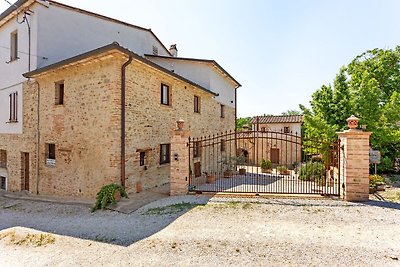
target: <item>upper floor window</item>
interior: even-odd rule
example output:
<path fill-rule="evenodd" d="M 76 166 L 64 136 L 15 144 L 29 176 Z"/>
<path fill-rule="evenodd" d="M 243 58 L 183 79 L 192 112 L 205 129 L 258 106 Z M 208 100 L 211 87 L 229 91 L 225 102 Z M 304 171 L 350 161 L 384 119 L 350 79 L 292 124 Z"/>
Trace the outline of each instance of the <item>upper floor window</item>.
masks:
<path fill-rule="evenodd" d="M 225 117 L 225 106 L 221 104 L 220 107 L 220 117 L 223 118 Z"/>
<path fill-rule="evenodd" d="M 7 151 L 5 150 L 0 150 L 0 167 L 3 168 L 7 168 Z"/>
<path fill-rule="evenodd" d="M 195 141 L 193 144 L 193 156 L 196 157 L 200 157 L 201 155 L 201 147 L 202 149 L 201 141 Z"/>
<path fill-rule="evenodd" d="M 153 55 L 158 55 L 158 47 L 154 46 L 152 47 Z"/>
<path fill-rule="evenodd" d="M 14 93 L 9 94 L 9 122 L 11 123 L 18 122 L 18 116 L 17 118 L 18 108 L 18 92 L 14 92 Z"/>
<path fill-rule="evenodd" d="M 145 159 L 146 153 L 142 151 L 141 153 L 140 151 L 139 157 L 140 155 L 139 160 L 139 164 L 140 166 L 144 166 L 145 164 Z"/>
<path fill-rule="evenodd" d="M 18 59 L 18 33 L 19 32 L 15 31 L 11 33 L 10 38 L 10 61 L 13 61 Z"/>
<path fill-rule="evenodd" d="M 266 127 L 261 127 L 261 132 L 266 132 Z"/>
<path fill-rule="evenodd" d="M 64 103 L 64 82 L 62 81 L 55 83 L 55 105 L 63 105 Z"/>
<path fill-rule="evenodd" d="M 200 98 L 198 96 L 194 96 L 194 112 L 196 113 L 200 113 Z"/>
<path fill-rule="evenodd" d="M 160 147 L 160 164 L 165 164 L 170 163 L 170 144 L 161 144 Z"/>
<path fill-rule="evenodd" d="M 285 132 L 283 133 L 290 133 L 290 127 L 284 127 L 283 131 Z"/>
<path fill-rule="evenodd" d="M 170 101 L 170 87 L 168 85 L 162 84 L 161 85 L 161 104 L 165 105 L 169 105 L 171 104 Z"/>

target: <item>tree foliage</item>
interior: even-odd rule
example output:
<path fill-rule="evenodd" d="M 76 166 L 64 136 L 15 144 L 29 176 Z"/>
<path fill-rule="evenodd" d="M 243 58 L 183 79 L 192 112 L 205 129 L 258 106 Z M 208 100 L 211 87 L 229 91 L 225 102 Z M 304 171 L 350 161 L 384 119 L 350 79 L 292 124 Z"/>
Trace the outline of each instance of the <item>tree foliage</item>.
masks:
<path fill-rule="evenodd" d="M 367 51 L 358 56 L 348 65 L 340 69 L 332 85 L 324 85 L 312 94 L 311 109 L 299 105 L 304 115 L 304 132 L 306 136 L 328 141 L 337 138 L 336 132 L 346 129 L 346 119 L 353 114 L 359 118 L 361 125 L 365 125 L 367 130 L 372 132 L 371 141 L 371 147 L 381 151 L 382 157 L 381 171 L 390 169 L 395 158 L 400 156 L 400 46 L 393 49 L 376 49 Z"/>
<path fill-rule="evenodd" d="M 251 117 L 245 117 L 243 118 L 237 118 L 236 121 L 236 129 L 240 130 L 243 129 L 244 124 L 245 125 L 249 125 L 250 126 Z"/>
<path fill-rule="evenodd" d="M 285 116 L 290 115 L 300 115 L 302 114 L 301 111 L 293 109 L 294 110 L 288 110 L 284 112 L 283 111 L 281 115 L 287 115 Z"/>

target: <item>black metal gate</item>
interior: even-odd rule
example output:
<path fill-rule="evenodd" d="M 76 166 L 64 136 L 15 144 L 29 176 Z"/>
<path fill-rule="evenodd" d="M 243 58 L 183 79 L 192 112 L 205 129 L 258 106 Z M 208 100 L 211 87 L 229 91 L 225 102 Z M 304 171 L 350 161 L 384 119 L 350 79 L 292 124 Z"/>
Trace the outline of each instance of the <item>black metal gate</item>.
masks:
<path fill-rule="evenodd" d="M 233 131 L 200 138 L 189 138 L 189 191 L 206 192 L 255 193 L 300 194 L 339 195 L 341 170 L 340 165 L 340 148 L 339 141 L 329 142 L 302 137 L 299 133 L 289 133 L 265 131 L 256 131 L 234 132 Z"/>

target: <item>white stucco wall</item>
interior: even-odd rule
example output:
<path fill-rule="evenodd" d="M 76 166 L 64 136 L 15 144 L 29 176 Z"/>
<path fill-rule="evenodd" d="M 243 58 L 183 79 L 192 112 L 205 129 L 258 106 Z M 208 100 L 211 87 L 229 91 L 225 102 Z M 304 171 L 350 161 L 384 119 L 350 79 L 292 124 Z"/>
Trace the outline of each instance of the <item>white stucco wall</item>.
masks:
<path fill-rule="evenodd" d="M 35 12 L 38 13 L 39 20 L 38 25 L 39 29 L 38 34 L 39 41 L 38 46 L 38 53 L 45 56 L 48 60 L 41 60 L 37 63 L 39 68 L 59 61 L 109 44 L 113 42 L 117 42 L 122 46 L 142 56 L 147 53 L 153 53 L 153 45 L 157 47 L 159 55 L 169 56 L 165 49 L 150 32 L 107 20 L 59 6 L 50 4 L 48 8 L 42 6 L 38 6 Z"/>
<path fill-rule="evenodd" d="M 151 61 L 169 70 L 174 70 L 175 73 L 180 75 L 220 95 L 215 97 L 215 100 L 223 104 L 228 106 L 235 107 L 235 88 L 232 82 L 231 82 L 218 71 L 212 64 L 204 62 L 193 61 L 154 57 L 146 57 Z"/>
<path fill-rule="evenodd" d="M 18 24 L 15 18 L 0 27 L 0 133 L 22 133 L 22 108 L 23 104 L 22 99 L 22 83 L 27 79 L 22 76 L 22 74 L 29 71 L 28 66 L 28 44 L 28 28 L 26 23 Z M 37 36 L 37 14 L 32 13 L 28 18 L 31 28 L 31 70 L 36 69 L 37 48 L 36 44 Z M 9 117 L 9 94 L 13 93 L 18 91 L 18 123 L 8 123 Z M 12 32 L 17 30 L 18 34 L 18 55 L 19 59 L 10 62 L 10 37 Z M 19 20 L 22 21 L 22 16 L 19 16 Z"/>
<path fill-rule="evenodd" d="M 293 135 L 296 135 L 301 136 L 301 123 L 274 123 L 264 124 L 260 123 L 259 126 L 259 131 L 261 131 L 261 127 L 266 127 L 266 131 L 280 132 L 284 130 L 284 127 L 289 127 L 289 129 Z M 256 130 L 257 125 L 255 124 L 252 125 L 254 131 L 255 130 Z"/>

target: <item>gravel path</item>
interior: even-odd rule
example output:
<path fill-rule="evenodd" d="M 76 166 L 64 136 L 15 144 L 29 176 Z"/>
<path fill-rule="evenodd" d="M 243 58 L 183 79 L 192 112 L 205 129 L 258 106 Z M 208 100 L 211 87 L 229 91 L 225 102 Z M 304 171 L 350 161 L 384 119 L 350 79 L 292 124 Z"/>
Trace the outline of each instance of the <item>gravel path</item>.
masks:
<path fill-rule="evenodd" d="M 366 203 L 348 203 L 336 200 L 322 199 L 243 198 L 239 199 L 210 198 L 202 196 L 168 197 L 152 203 L 130 214 L 122 214 L 110 211 L 89 212 L 89 207 L 74 205 L 62 205 L 0 198 L 0 242 L 0 266 L 87 266 L 91 265 L 120 266 L 229 266 L 323 266 L 400 266 L 400 203 L 389 204 L 377 201 L 370 201 Z M 13 230 L 17 236 L 24 237 L 26 233 L 35 233 L 36 230 L 53 233 L 55 243 L 37 247 L 33 245 L 17 245 L 8 237 L 1 237 Z"/>

